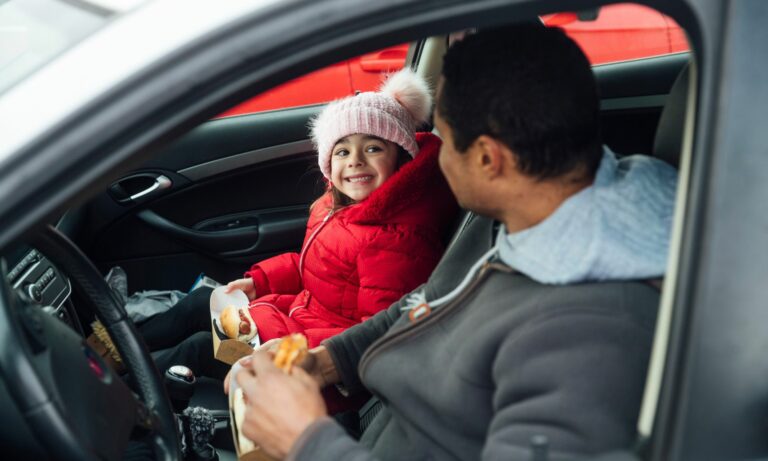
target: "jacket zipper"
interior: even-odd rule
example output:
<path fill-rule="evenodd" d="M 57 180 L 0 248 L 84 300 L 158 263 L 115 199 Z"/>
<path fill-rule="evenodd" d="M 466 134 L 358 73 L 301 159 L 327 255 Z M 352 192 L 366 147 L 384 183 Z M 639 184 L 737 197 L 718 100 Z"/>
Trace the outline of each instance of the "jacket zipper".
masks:
<path fill-rule="evenodd" d="M 382 337 L 373 343 L 363 355 L 358 367 L 358 375 L 362 378 L 365 369 L 375 354 L 404 340 L 417 334 L 424 329 L 440 320 L 454 310 L 486 279 L 486 275 L 491 272 L 490 269 L 496 270 L 508 273 L 513 272 L 513 269 L 505 265 L 493 262 L 486 262 L 481 268 L 475 279 L 466 289 L 450 302 L 437 310 L 431 315 L 427 316 L 424 320 L 417 322 L 405 327 L 392 335 Z"/>
<path fill-rule="evenodd" d="M 303 248 L 300 255 L 299 268 L 300 275 L 303 280 L 303 269 L 304 259 L 307 251 L 310 245 L 317 235 L 327 223 L 334 212 L 334 210 L 330 210 L 316 230 L 311 234 Z"/>
<path fill-rule="evenodd" d="M 322 222 L 313 232 L 308 239 L 301 251 L 299 265 L 299 274 L 303 281 L 303 271 L 304 259 L 307 251 L 310 245 L 313 241 L 317 235 L 325 226 L 333 214 L 335 210 L 330 210 L 328 214 L 324 218 Z M 293 308 L 289 312 L 288 317 L 292 317 L 292 314 L 298 309 L 306 307 L 307 303 Z"/>

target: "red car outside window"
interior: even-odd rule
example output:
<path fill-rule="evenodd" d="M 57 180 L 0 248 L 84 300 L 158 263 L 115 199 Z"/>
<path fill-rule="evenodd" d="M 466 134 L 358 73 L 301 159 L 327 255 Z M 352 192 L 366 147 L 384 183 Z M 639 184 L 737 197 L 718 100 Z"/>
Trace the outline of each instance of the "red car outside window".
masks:
<path fill-rule="evenodd" d="M 408 50 L 408 43 L 366 54 L 335 64 L 295 79 L 265 92 L 233 108 L 221 115 L 223 117 L 291 107 L 296 107 L 326 102 L 360 92 L 376 90 L 382 81 L 383 75 L 403 68 Z"/>
<path fill-rule="evenodd" d="M 600 7 L 597 18 L 587 21 L 580 20 L 576 13 L 565 12 L 546 15 L 541 18 L 545 25 L 563 28 L 566 33 L 580 45 L 593 65 L 641 58 L 685 51 L 689 48 L 684 32 L 672 19 L 651 8 L 635 4 L 625 3 Z M 404 66 L 409 44 L 401 44 L 341 62 L 297 78 L 263 93 L 223 113 L 222 117 L 322 103 L 353 94 L 377 89 L 383 78 L 382 74 L 398 71 Z"/>
<path fill-rule="evenodd" d="M 600 8 L 597 18 L 591 21 L 580 21 L 575 13 L 558 13 L 542 16 L 544 25 L 561 27 L 575 41 L 579 44 L 593 65 L 661 55 L 685 51 L 689 49 L 685 34 L 674 20 L 649 7 L 629 3 L 609 5 Z"/>

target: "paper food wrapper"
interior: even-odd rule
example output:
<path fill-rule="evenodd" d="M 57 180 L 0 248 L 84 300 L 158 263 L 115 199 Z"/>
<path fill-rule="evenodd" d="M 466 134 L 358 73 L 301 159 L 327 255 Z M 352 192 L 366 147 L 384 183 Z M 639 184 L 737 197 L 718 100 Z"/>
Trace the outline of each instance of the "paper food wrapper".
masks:
<path fill-rule="evenodd" d="M 218 360 L 231 365 L 236 363 L 239 359 L 252 353 L 254 348 L 260 345 L 258 333 L 249 343 L 242 342 L 235 339 L 228 338 L 224 333 L 220 326 L 219 320 L 221 312 L 226 308 L 230 306 L 247 309 L 249 305 L 249 300 L 243 291 L 239 290 L 235 290 L 230 293 L 225 293 L 225 285 L 213 290 L 210 300 L 210 310 L 212 330 L 214 357 Z"/>
<path fill-rule="evenodd" d="M 242 434 L 240 430 L 244 420 L 246 408 L 242 390 L 237 383 L 235 376 L 242 367 L 236 362 L 230 371 L 229 404 L 234 445 L 237 453 L 238 461 L 276 461 L 264 452 L 249 439 Z"/>

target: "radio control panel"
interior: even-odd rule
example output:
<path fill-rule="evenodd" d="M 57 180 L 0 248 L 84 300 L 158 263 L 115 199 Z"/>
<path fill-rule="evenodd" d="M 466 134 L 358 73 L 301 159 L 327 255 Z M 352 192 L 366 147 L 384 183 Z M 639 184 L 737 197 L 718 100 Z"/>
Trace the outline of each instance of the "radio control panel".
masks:
<path fill-rule="evenodd" d="M 52 308 L 54 312 L 58 312 L 65 301 L 71 293 L 71 286 L 69 282 L 48 259 L 36 250 L 32 248 L 8 273 L 8 278 L 11 286 L 30 301 L 45 307 Z"/>

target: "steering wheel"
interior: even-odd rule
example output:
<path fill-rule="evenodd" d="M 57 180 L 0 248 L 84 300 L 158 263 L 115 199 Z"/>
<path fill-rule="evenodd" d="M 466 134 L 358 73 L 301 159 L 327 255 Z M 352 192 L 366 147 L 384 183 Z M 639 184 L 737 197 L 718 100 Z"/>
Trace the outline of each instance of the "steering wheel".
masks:
<path fill-rule="evenodd" d="M 84 339 L 61 321 L 36 306 L 22 303 L 5 283 L 0 283 L 0 296 L 6 309 L 0 308 L 0 368 L 9 393 L 36 439 L 52 458 L 78 460 L 121 460 L 128 442 L 140 434 L 159 460 L 182 460 L 180 440 L 171 405 L 158 372 L 146 346 L 126 312 L 91 261 L 65 236 L 53 227 L 49 226 L 35 234 L 30 243 L 68 275 L 74 288 L 102 322 L 115 344 L 136 387 L 137 396 L 86 343 Z"/>

